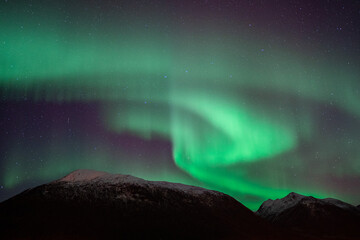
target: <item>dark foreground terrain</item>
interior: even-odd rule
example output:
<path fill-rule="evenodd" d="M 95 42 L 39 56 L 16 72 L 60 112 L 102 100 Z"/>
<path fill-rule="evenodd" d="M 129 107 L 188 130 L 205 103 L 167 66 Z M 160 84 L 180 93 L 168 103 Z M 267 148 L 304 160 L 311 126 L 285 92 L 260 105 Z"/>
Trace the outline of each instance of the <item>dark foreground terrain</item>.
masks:
<path fill-rule="evenodd" d="M 166 182 L 153 182 L 126 175 L 118 175 L 88 170 L 78 170 L 56 181 L 26 191 L 0 204 L 0 239 L 323 239 L 319 234 L 313 237 L 305 232 L 290 231 L 282 227 L 283 222 L 279 223 L 262 215 L 260 209 L 257 215 L 228 195 L 218 192 L 191 186 Z M 286 215 L 292 221 L 297 221 L 290 214 Z M 272 204 L 262 206 L 263 210 Z M 348 237 L 358 237 L 351 233 Z"/>

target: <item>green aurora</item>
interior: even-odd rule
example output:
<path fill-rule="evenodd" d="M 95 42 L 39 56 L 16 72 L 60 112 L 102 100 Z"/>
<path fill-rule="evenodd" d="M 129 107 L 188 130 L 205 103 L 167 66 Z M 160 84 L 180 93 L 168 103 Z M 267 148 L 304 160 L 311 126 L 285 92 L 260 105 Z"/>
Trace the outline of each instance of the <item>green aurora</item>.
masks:
<path fill-rule="evenodd" d="M 319 175 L 334 171 L 336 176 L 351 175 L 357 178 L 360 174 L 359 150 L 355 148 L 348 149 L 343 138 L 338 143 L 321 134 L 318 129 L 323 125 L 316 112 L 325 105 L 354 117 L 351 125 L 358 125 L 360 114 L 360 69 L 354 65 L 350 65 L 340 56 L 336 59 L 325 58 L 315 49 L 306 49 L 301 54 L 291 46 L 275 42 L 269 47 L 257 34 L 248 32 L 245 23 L 237 26 L 237 33 L 230 32 L 233 23 L 216 25 L 214 20 L 204 26 L 202 20 L 193 19 L 194 27 L 183 27 L 168 16 L 163 21 L 153 20 L 151 32 L 144 28 L 146 14 L 127 23 L 114 25 L 106 21 L 91 28 L 90 13 L 82 15 L 83 22 L 70 26 L 62 21 L 63 16 L 57 15 L 52 8 L 33 17 L 26 13 L 21 19 L 16 18 L 17 11 L 8 9 L 6 21 L 0 21 L 0 89 L 5 100 L 20 101 L 24 96 L 36 102 L 44 101 L 58 104 L 79 102 L 84 103 L 100 102 L 102 124 L 108 130 L 119 134 L 127 132 L 149 141 L 159 138 L 171 142 L 173 162 L 195 180 L 188 180 L 165 170 L 146 170 L 137 162 L 109 164 L 111 157 L 106 150 L 92 154 L 75 154 L 55 145 L 49 153 L 63 153 L 55 161 L 40 170 L 32 170 L 30 177 L 47 180 L 77 168 L 91 168 L 113 172 L 120 171 L 130 172 L 149 179 L 175 181 L 199 185 L 219 190 L 234 196 L 251 209 L 256 209 L 264 199 L 282 197 L 291 191 L 322 197 L 332 196 L 350 201 L 357 200 L 350 194 L 341 197 L 339 192 L 315 183 L 311 185 L 291 178 L 294 165 L 300 175 L 314 179 Z M 15 154 L 18 150 L 15 146 L 12 154 L 5 163 L 10 170 L 0 176 L 5 188 L 12 188 L 26 180 L 17 178 L 26 167 L 11 168 L 13 161 L 21 161 L 25 154 Z M 328 170 L 303 159 L 320 155 L 324 164 L 337 155 L 335 147 L 352 153 L 338 170 Z M 351 137 L 354 146 L 359 144 L 356 130 Z M 118 156 L 119 161 L 130 157 L 125 153 Z M 164 32 L 165 22 L 171 26 L 170 30 Z M 301 152 L 304 145 L 310 146 L 306 153 Z M 271 32 L 266 34 L 270 38 L 274 38 Z M 123 18 L 132 16 L 130 11 Z M 203 31 L 194 31 L 198 26 Z"/>

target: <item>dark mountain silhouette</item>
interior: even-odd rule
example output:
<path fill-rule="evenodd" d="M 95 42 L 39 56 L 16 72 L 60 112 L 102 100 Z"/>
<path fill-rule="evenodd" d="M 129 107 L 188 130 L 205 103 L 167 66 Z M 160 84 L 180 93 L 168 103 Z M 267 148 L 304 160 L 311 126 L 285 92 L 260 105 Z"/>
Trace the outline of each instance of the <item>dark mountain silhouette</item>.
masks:
<path fill-rule="evenodd" d="M 127 175 L 118 175 L 88 170 L 78 170 L 56 181 L 27 190 L 10 199 L 0 203 L 0 229 L 1 239 L 196 239 L 300 239 L 289 233 L 279 231 L 230 196 L 216 191 L 176 183 L 148 181 Z"/>
<path fill-rule="evenodd" d="M 270 200 L 265 201 L 260 207 L 256 213 L 260 216 L 274 224 L 283 228 L 290 229 L 300 232 L 306 235 L 310 235 L 320 237 L 326 239 L 360 239 L 360 213 L 359 208 L 339 200 L 330 198 L 324 199 L 316 199 L 318 198 L 304 196 L 296 193 L 291 193 L 282 199 Z"/>

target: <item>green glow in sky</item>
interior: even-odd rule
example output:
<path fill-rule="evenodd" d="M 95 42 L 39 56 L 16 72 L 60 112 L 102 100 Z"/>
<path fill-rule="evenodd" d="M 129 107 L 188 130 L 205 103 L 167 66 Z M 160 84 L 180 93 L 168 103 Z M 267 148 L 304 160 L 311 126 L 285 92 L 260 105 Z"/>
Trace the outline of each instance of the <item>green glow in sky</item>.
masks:
<path fill-rule="evenodd" d="M 88 33 L 85 26 L 75 27 L 57 26 L 57 16 L 42 25 L 38 25 L 35 18 L 22 25 L 14 19 L 13 24 L 0 22 L 0 88 L 5 100 L 18 100 L 25 96 L 36 101 L 60 102 L 99 102 L 102 108 L 101 121 L 108 130 L 118 133 L 128 132 L 148 140 L 160 138 L 170 141 L 173 147 L 173 159 L 178 167 L 197 180 L 190 183 L 217 189 L 233 195 L 253 210 L 265 199 L 282 197 L 291 191 L 322 196 L 338 196 L 337 192 L 317 186 L 305 186 L 287 175 L 291 166 L 295 166 L 304 178 L 310 166 L 303 163 L 303 158 L 334 145 L 333 142 L 323 146 L 319 141 L 326 142 L 316 129 L 321 127 L 316 109 L 326 104 L 356 117 L 360 117 L 359 69 L 342 61 L 334 68 L 332 61 L 318 57 L 322 61 L 307 59 L 308 53 L 298 53 L 290 47 L 273 44 L 270 49 L 256 34 L 244 36 L 242 32 L 230 36 L 225 29 L 215 28 L 211 31 L 193 34 L 172 30 L 166 33 L 160 31 L 161 27 L 155 27 L 151 33 L 141 30 L 137 22 L 108 31 L 102 29 Z M 187 182 L 180 176 L 161 170 L 147 170 L 136 164 L 109 163 L 110 155 L 104 151 L 96 154 L 65 154 L 59 157 L 46 167 L 47 171 L 33 170 L 29 177 L 48 179 L 73 169 L 89 167 L 99 170 L 130 172 L 152 179 Z M 2 177 L 6 187 L 13 187 L 26 179 L 15 179 L 25 167 L 8 171 Z M 354 175 L 360 175 L 359 160 L 348 160 L 345 171 L 352 169 Z M 304 143 L 312 146 L 308 153 L 302 154 L 301 149 Z M 9 167 L 14 160 L 21 161 L 22 156 L 14 156 L 8 162 Z M 68 162 L 65 168 L 56 162 Z M 333 154 L 332 150 L 327 149 L 330 159 Z M 316 175 L 321 167 L 312 169 Z M 254 166 L 259 169 L 259 175 L 255 174 Z M 117 159 L 129 157 L 125 153 Z"/>

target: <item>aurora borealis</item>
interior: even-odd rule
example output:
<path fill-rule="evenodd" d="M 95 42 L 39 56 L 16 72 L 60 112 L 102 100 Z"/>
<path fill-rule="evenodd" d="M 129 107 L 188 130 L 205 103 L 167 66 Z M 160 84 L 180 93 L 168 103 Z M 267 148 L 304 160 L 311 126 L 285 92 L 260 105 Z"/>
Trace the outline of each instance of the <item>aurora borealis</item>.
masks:
<path fill-rule="evenodd" d="M 0 2 L 0 61 L 1 123 L 0 196 L 2 201 L 23 189 L 53 180 L 79 168 L 83 168 L 135 175 L 150 180 L 161 180 L 179 182 L 220 190 L 234 197 L 251 209 L 255 209 L 266 199 L 283 197 L 291 191 L 321 197 L 334 197 L 356 205 L 360 203 L 360 4 L 356 1 L 250 1 L 55 1 L 9 1 Z"/>

